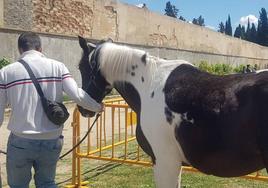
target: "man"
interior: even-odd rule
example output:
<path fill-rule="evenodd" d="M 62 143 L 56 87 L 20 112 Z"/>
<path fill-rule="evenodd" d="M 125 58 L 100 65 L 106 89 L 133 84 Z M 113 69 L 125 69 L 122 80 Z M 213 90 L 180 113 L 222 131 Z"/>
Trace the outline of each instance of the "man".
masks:
<path fill-rule="evenodd" d="M 31 168 L 33 167 L 35 171 L 34 177 L 36 188 L 52 188 L 56 187 L 55 180 L 56 165 L 62 148 L 63 139 L 62 135 L 63 126 L 58 126 L 49 121 L 44 111 L 38 94 L 34 85 L 31 80 L 27 71 L 21 63 L 16 62 L 3 68 L 0 72 L 0 123 L 2 124 L 3 120 L 4 110 L 8 103 L 12 110 L 8 128 L 11 132 L 8 142 L 7 151 L 7 171 L 8 185 L 12 188 L 28 188 L 32 177 Z M 96 102 L 86 93 L 78 87 L 76 83 L 63 63 L 47 58 L 42 54 L 41 41 L 38 34 L 27 32 L 20 35 L 18 41 L 18 48 L 21 55 L 20 58 L 27 62 L 31 68 L 39 82 L 44 94 L 48 99 L 60 102 L 63 100 L 63 91 L 73 100 L 78 104 L 87 109 L 99 112 L 103 110 L 103 105 Z"/>

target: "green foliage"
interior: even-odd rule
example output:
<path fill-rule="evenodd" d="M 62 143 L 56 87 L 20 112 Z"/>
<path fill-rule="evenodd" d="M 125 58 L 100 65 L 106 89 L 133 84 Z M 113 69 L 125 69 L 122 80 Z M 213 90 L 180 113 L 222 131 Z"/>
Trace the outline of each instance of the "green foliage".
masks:
<path fill-rule="evenodd" d="M 180 16 L 179 19 L 183 21 L 187 21 L 186 20 L 183 16 Z"/>
<path fill-rule="evenodd" d="M 225 34 L 228 35 L 232 36 L 232 28 L 230 15 L 228 15 L 228 18 L 225 25 Z"/>
<path fill-rule="evenodd" d="M 177 18 L 178 14 L 178 10 L 179 11 L 175 6 L 170 3 L 170 2 L 169 0 L 166 4 L 165 13 L 165 15 L 172 17 Z"/>
<path fill-rule="evenodd" d="M 242 38 L 242 27 L 240 23 L 236 28 L 234 33 L 234 37 L 238 38 Z"/>
<path fill-rule="evenodd" d="M 210 72 L 208 73 L 219 75 L 224 75 L 236 73 L 243 73 L 245 69 L 245 65 L 241 65 L 233 66 L 229 64 L 221 63 L 213 64 L 209 64 L 209 63 L 205 61 L 201 61 L 198 66 L 199 69 L 203 71 Z"/>
<path fill-rule="evenodd" d="M 256 43 L 257 43 L 258 39 L 257 36 L 258 38 L 257 34 L 257 30 L 256 27 L 254 23 L 253 22 L 251 27 L 250 34 L 250 41 Z"/>
<path fill-rule="evenodd" d="M 265 8 L 262 8 L 260 12 L 259 11 L 260 14 L 257 28 L 256 25 L 254 23 L 250 23 L 249 19 L 248 22 L 247 27 L 243 26 L 240 24 L 237 26 L 234 34 L 234 37 L 239 38 L 265 46 L 268 46 L 268 23 L 267 12 Z M 230 16 L 226 22 L 226 26 L 229 25 Z M 227 32 L 225 31 L 226 34 L 230 32 L 227 31 Z M 225 28 L 225 29 L 229 30 L 226 28 Z M 221 32 L 220 29 L 219 32 Z"/>
<path fill-rule="evenodd" d="M 223 33 L 225 33 L 225 26 L 223 22 L 220 22 L 219 26 L 217 27 L 219 27 L 218 32 Z"/>
<path fill-rule="evenodd" d="M 10 62 L 8 59 L 4 58 L 0 60 L 0 69 L 1 69 L 5 66 L 11 63 Z"/>
<path fill-rule="evenodd" d="M 261 45 L 268 46 L 268 22 L 267 13 L 265 8 L 262 8 L 260 12 L 260 15 L 258 23 L 258 43 Z"/>
<path fill-rule="evenodd" d="M 199 65 L 198 66 L 200 70 L 205 71 L 211 73 L 213 73 L 212 66 L 205 61 L 201 61 Z"/>
<path fill-rule="evenodd" d="M 201 15 L 197 18 L 194 18 L 192 22 L 193 24 L 201 26 L 205 26 L 205 22 L 203 17 Z"/>
<path fill-rule="evenodd" d="M 68 95 L 64 93 L 63 96 L 63 100 L 64 102 L 69 101 L 70 101 L 70 99 Z"/>

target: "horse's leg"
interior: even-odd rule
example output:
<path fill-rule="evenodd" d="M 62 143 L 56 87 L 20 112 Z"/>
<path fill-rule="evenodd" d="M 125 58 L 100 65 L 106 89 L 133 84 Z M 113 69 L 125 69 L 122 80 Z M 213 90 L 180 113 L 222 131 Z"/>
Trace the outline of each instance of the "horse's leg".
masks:
<path fill-rule="evenodd" d="M 164 116 L 165 112 L 163 112 L 162 108 L 147 105 L 145 105 L 144 109 L 144 113 L 141 114 L 140 123 L 141 121 L 141 128 L 147 140 L 150 145 L 155 158 L 153 167 L 156 186 L 158 188 L 176 188 L 180 186 L 180 177 L 181 167 L 182 161 L 186 161 L 182 150 L 175 136 L 175 127 L 176 123 L 180 122 L 180 116 L 175 114 L 174 115 L 173 124 L 168 124 L 166 120 L 166 116 Z M 156 118 L 152 118 L 151 109 L 155 109 L 154 114 L 161 114 Z"/>
<path fill-rule="evenodd" d="M 153 167 L 155 180 L 156 186 L 158 188 L 180 188 L 181 176 L 181 164 L 175 156 L 172 156 L 167 153 L 162 153 L 161 155 L 157 155 L 156 158 L 156 162 Z"/>
<path fill-rule="evenodd" d="M 152 148 L 154 155 L 155 159 L 155 163 L 153 167 L 156 185 L 157 188 L 175 188 L 180 187 L 180 178 L 181 166 L 183 159 L 183 154 L 175 137 L 174 130 L 171 126 L 168 127 L 167 125 L 163 126 L 154 124 L 154 129 L 150 130 L 151 134 L 149 134 L 145 130 L 145 135 Z"/>
<path fill-rule="evenodd" d="M 136 135 L 138 142 L 144 151 L 151 157 L 154 164 L 153 169 L 154 167 L 154 172 L 157 188 L 175 188 L 180 187 L 180 169 L 181 163 L 178 157 L 177 150 L 176 146 L 171 147 L 170 138 L 169 140 L 169 144 L 167 144 L 167 145 L 169 149 L 165 151 L 161 151 L 159 152 L 157 162 L 154 153 L 147 139 L 144 135 L 138 120 L 138 122 L 136 130 Z M 164 146 L 166 145 L 159 144 L 159 148 L 155 149 L 157 152 L 161 148 L 168 148 Z M 172 150 L 171 152 L 169 151 Z"/>

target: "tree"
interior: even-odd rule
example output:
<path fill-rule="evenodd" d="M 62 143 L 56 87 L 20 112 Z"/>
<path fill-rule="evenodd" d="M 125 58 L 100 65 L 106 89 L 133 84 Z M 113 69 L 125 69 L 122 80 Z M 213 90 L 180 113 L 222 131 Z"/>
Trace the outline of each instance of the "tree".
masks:
<path fill-rule="evenodd" d="M 232 32 L 231 19 L 229 14 L 228 16 L 228 20 L 226 21 L 225 28 L 225 34 L 228 35 L 232 36 Z"/>
<path fill-rule="evenodd" d="M 257 33 L 258 37 L 258 43 L 261 45 L 268 46 L 268 22 L 267 13 L 265 8 L 262 8 L 260 12 L 260 16 L 258 22 L 258 29 Z"/>
<path fill-rule="evenodd" d="M 186 20 L 183 16 L 180 16 L 179 19 L 183 21 L 187 21 Z"/>
<path fill-rule="evenodd" d="M 169 0 L 166 4 L 165 13 L 165 15 L 172 17 L 177 18 L 178 14 L 178 10 L 179 11 L 175 6 L 170 3 L 170 2 Z"/>
<path fill-rule="evenodd" d="M 223 22 L 220 22 L 218 32 L 223 33 L 225 33 L 225 27 Z"/>
<path fill-rule="evenodd" d="M 248 41 L 251 41 L 252 40 L 251 37 L 251 30 L 249 18 L 248 17 L 248 22 L 246 31 L 245 35 L 245 39 Z"/>
<path fill-rule="evenodd" d="M 193 24 L 198 25 L 198 22 L 196 18 L 195 17 L 192 21 Z"/>
<path fill-rule="evenodd" d="M 258 35 L 257 37 L 257 31 L 256 27 L 254 23 L 252 23 L 251 29 L 251 33 L 250 31 L 251 35 L 250 39 L 251 37 L 251 42 L 257 43 L 258 37 L 257 39 Z"/>
<path fill-rule="evenodd" d="M 245 40 L 246 31 L 245 26 L 242 26 L 241 31 L 241 39 Z"/>
<path fill-rule="evenodd" d="M 197 19 L 195 17 L 192 22 L 192 23 L 196 25 L 203 26 L 205 26 L 204 18 L 200 15 Z"/>
<path fill-rule="evenodd" d="M 241 38 L 242 30 L 241 24 L 238 24 L 240 25 L 236 27 L 236 29 L 234 33 L 234 37 L 239 38 Z"/>

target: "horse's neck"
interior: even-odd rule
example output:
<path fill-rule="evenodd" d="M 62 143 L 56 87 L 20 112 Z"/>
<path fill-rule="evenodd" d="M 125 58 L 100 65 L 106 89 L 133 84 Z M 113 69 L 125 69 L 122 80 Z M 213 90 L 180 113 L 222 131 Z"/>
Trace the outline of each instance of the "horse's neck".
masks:
<path fill-rule="evenodd" d="M 149 58 L 146 65 L 140 63 L 137 68 L 125 75 L 125 77 L 120 77 L 125 74 L 116 74 L 117 78 L 113 85 L 120 94 L 122 96 L 135 112 L 140 111 L 140 107 L 141 101 L 147 97 L 151 97 L 153 92 L 154 93 L 158 91 L 162 91 L 166 80 L 170 72 L 177 66 L 182 63 L 186 63 L 183 61 L 167 61 L 155 58 L 151 59 Z"/>
<path fill-rule="evenodd" d="M 103 73 L 107 81 L 114 86 L 117 90 L 128 103 L 135 111 L 139 111 L 140 105 L 134 105 L 142 103 L 140 102 L 145 96 L 150 97 L 152 93 L 156 90 L 161 91 L 167 77 L 172 69 L 180 64 L 185 62 L 177 61 L 167 61 L 151 56 L 144 54 L 146 52 L 140 51 L 130 51 L 134 53 L 130 53 L 119 53 L 116 51 L 112 53 L 108 51 L 110 54 L 106 55 L 102 62 Z"/>
<path fill-rule="evenodd" d="M 115 88 L 128 104 L 138 115 L 140 113 L 141 103 L 141 97 L 139 91 L 130 83 L 126 82 L 122 82 L 118 81 L 119 82 L 114 83 Z"/>
<path fill-rule="evenodd" d="M 151 72 L 151 66 L 147 64 L 146 65 L 141 62 L 136 63 L 138 64 L 130 65 L 128 68 L 127 74 L 119 74 L 115 75 L 117 76 L 116 80 L 113 84 L 115 88 L 130 106 L 136 113 L 140 113 L 140 108 L 142 98 L 145 96 L 149 96 L 150 94 L 153 77 L 152 73 Z M 133 70 L 132 66 L 136 67 Z"/>

